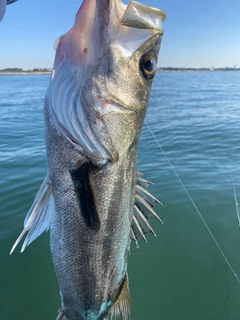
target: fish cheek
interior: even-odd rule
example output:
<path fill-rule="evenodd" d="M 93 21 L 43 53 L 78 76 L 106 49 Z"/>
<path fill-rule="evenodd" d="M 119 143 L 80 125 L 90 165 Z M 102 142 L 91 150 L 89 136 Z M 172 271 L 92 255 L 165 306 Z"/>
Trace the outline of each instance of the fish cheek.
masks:
<path fill-rule="evenodd" d="M 101 60 L 96 71 L 95 77 L 98 88 L 102 88 L 98 95 L 102 101 L 109 101 L 127 109 L 140 113 L 145 109 L 148 96 L 150 91 L 149 84 L 143 80 L 139 71 L 139 61 L 142 53 L 138 52 L 131 57 L 118 45 L 112 43 L 107 53 Z"/>
<path fill-rule="evenodd" d="M 117 54 L 114 59 L 116 62 L 115 71 L 112 76 L 112 82 L 116 88 L 117 96 L 120 103 L 127 108 L 138 113 L 139 120 L 145 116 L 146 107 L 150 91 L 151 82 L 145 82 L 141 75 L 139 71 L 139 62 L 142 56 L 141 52 L 137 51 L 131 58 L 127 57 L 118 60 Z"/>

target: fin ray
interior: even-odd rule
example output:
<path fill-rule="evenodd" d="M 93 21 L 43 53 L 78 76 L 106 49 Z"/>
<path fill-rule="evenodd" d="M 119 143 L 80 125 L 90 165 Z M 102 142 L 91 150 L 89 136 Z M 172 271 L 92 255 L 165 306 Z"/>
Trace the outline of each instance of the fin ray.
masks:
<path fill-rule="evenodd" d="M 133 227 L 131 227 L 131 239 L 134 240 L 135 244 L 136 244 L 136 248 L 139 248 L 137 237 L 136 238 L 135 234 L 133 230 Z"/>
<path fill-rule="evenodd" d="M 135 238 L 139 239 L 140 237 L 144 239 L 145 242 L 147 242 L 146 238 L 144 233 L 145 233 L 140 224 L 138 221 L 138 220 L 134 214 L 133 216 L 133 220 L 134 224 L 132 224 L 132 228 L 135 236 Z"/>
<path fill-rule="evenodd" d="M 134 205 L 134 208 L 135 216 L 137 219 L 139 223 L 145 234 L 148 232 L 150 232 L 154 235 L 156 236 L 155 232 L 154 231 L 150 225 L 147 219 L 141 211 L 137 206 L 138 205 Z"/>
<path fill-rule="evenodd" d="M 160 203 L 158 204 L 162 205 L 162 203 L 150 193 L 144 188 L 140 185 L 138 183 L 137 185 L 137 189 L 140 189 L 138 190 L 144 193 L 155 202 Z"/>
<path fill-rule="evenodd" d="M 17 239 L 12 248 L 10 254 L 14 251 L 16 247 L 27 232 L 27 235 L 20 251 L 23 252 L 26 246 L 36 239 L 44 230 L 48 230 L 50 226 L 50 222 L 51 216 L 54 211 L 54 200 L 52 192 L 52 186 L 50 182 L 48 177 L 46 177 L 43 182 L 39 190 L 29 211 L 24 221 L 24 228 L 20 235 Z"/>
<path fill-rule="evenodd" d="M 137 177 L 138 183 L 140 186 L 142 184 L 139 184 L 140 181 L 140 183 L 143 182 L 145 184 L 150 185 L 154 184 L 153 183 L 147 180 L 140 177 Z"/>
<path fill-rule="evenodd" d="M 142 202 L 142 206 L 143 204 L 145 208 L 148 209 L 148 210 L 154 218 L 155 218 L 161 222 L 162 222 L 160 218 L 159 217 L 146 200 L 137 194 L 136 193 L 136 198 L 141 204 Z"/>
<path fill-rule="evenodd" d="M 136 190 L 135 201 L 133 210 L 133 214 L 131 230 L 131 239 L 135 241 L 136 247 L 139 248 L 138 239 L 142 239 L 147 242 L 145 234 L 149 232 L 156 236 L 156 235 L 149 222 L 149 218 L 155 218 L 161 222 L 161 220 L 153 209 L 155 203 L 162 205 L 162 203 L 150 193 L 147 189 L 148 185 L 152 183 L 144 178 L 146 175 L 140 172 L 136 172 Z"/>

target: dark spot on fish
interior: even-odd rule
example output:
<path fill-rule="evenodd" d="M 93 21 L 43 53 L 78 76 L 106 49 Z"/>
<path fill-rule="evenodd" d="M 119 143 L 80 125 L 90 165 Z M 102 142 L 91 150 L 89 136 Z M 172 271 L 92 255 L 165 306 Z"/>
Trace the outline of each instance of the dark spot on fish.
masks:
<path fill-rule="evenodd" d="M 89 48 L 84 48 L 84 53 L 87 53 L 88 49 Z"/>
<path fill-rule="evenodd" d="M 91 168 L 90 164 L 86 161 L 79 169 L 70 171 L 71 176 L 75 187 L 75 189 L 79 203 L 80 210 L 84 220 L 88 228 L 92 230 L 99 231 L 101 223 L 100 220 L 99 209 L 97 197 L 95 193 L 95 190 L 91 172 Z"/>

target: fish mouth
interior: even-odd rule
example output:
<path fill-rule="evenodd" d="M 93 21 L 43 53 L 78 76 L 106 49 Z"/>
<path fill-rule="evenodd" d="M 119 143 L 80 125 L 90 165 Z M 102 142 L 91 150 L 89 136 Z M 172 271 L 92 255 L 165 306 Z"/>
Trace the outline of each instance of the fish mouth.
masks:
<path fill-rule="evenodd" d="M 112 113 L 125 113 L 123 114 L 129 113 L 129 114 L 133 113 L 137 113 L 136 110 L 131 110 L 129 107 L 123 106 L 115 102 L 111 101 L 102 101 L 99 99 L 98 98 L 99 104 L 104 107 L 102 108 L 101 106 L 101 112 L 97 112 L 97 118 L 102 118 L 106 115 Z M 103 110 L 104 108 L 104 111 L 102 111 Z"/>
<path fill-rule="evenodd" d="M 137 111 L 130 108 L 129 106 L 125 105 L 122 104 L 113 100 L 106 100 L 101 98 L 100 94 L 96 94 L 98 95 L 94 95 L 94 112 L 96 113 L 96 117 L 98 118 L 102 118 L 106 115 L 112 113 L 125 113 L 123 114 L 130 113 L 128 114 L 136 113 L 137 115 Z"/>

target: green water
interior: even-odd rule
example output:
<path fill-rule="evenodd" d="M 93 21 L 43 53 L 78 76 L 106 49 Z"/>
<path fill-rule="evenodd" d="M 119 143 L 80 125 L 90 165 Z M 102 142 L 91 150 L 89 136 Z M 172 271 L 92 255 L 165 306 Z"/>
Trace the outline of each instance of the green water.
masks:
<path fill-rule="evenodd" d="M 132 304 L 131 320 L 240 320 L 240 285 L 229 266 L 240 276 L 240 237 L 233 194 L 231 176 L 232 171 L 237 197 L 240 198 L 240 171 L 239 167 L 240 145 L 240 132 L 239 128 L 240 112 L 240 73 L 224 73 L 162 73 L 157 75 L 153 88 L 147 116 L 147 121 L 194 201 L 224 254 L 225 259 L 195 209 L 145 124 L 143 128 L 139 149 L 138 167 L 155 184 L 148 189 L 165 205 L 156 207 L 157 212 L 163 221 L 163 225 L 156 221 L 151 221 L 157 236 L 147 235 L 148 243 L 140 242 L 140 249 L 136 249 L 132 242 L 128 266 Z M 24 218 L 45 175 L 46 169 L 42 112 L 44 95 L 49 80 L 48 76 L 12 76 L 0 78 L 0 201 L 1 205 L 0 226 L 0 296 L 0 320 L 55 320 L 60 304 L 60 299 L 57 281 L 53 269 L 49 247 L 49 234 L 45 233 L 35 241 L 20 255 L 20 247 L 9 257 L 9 250 L 21 231 Z"/>

